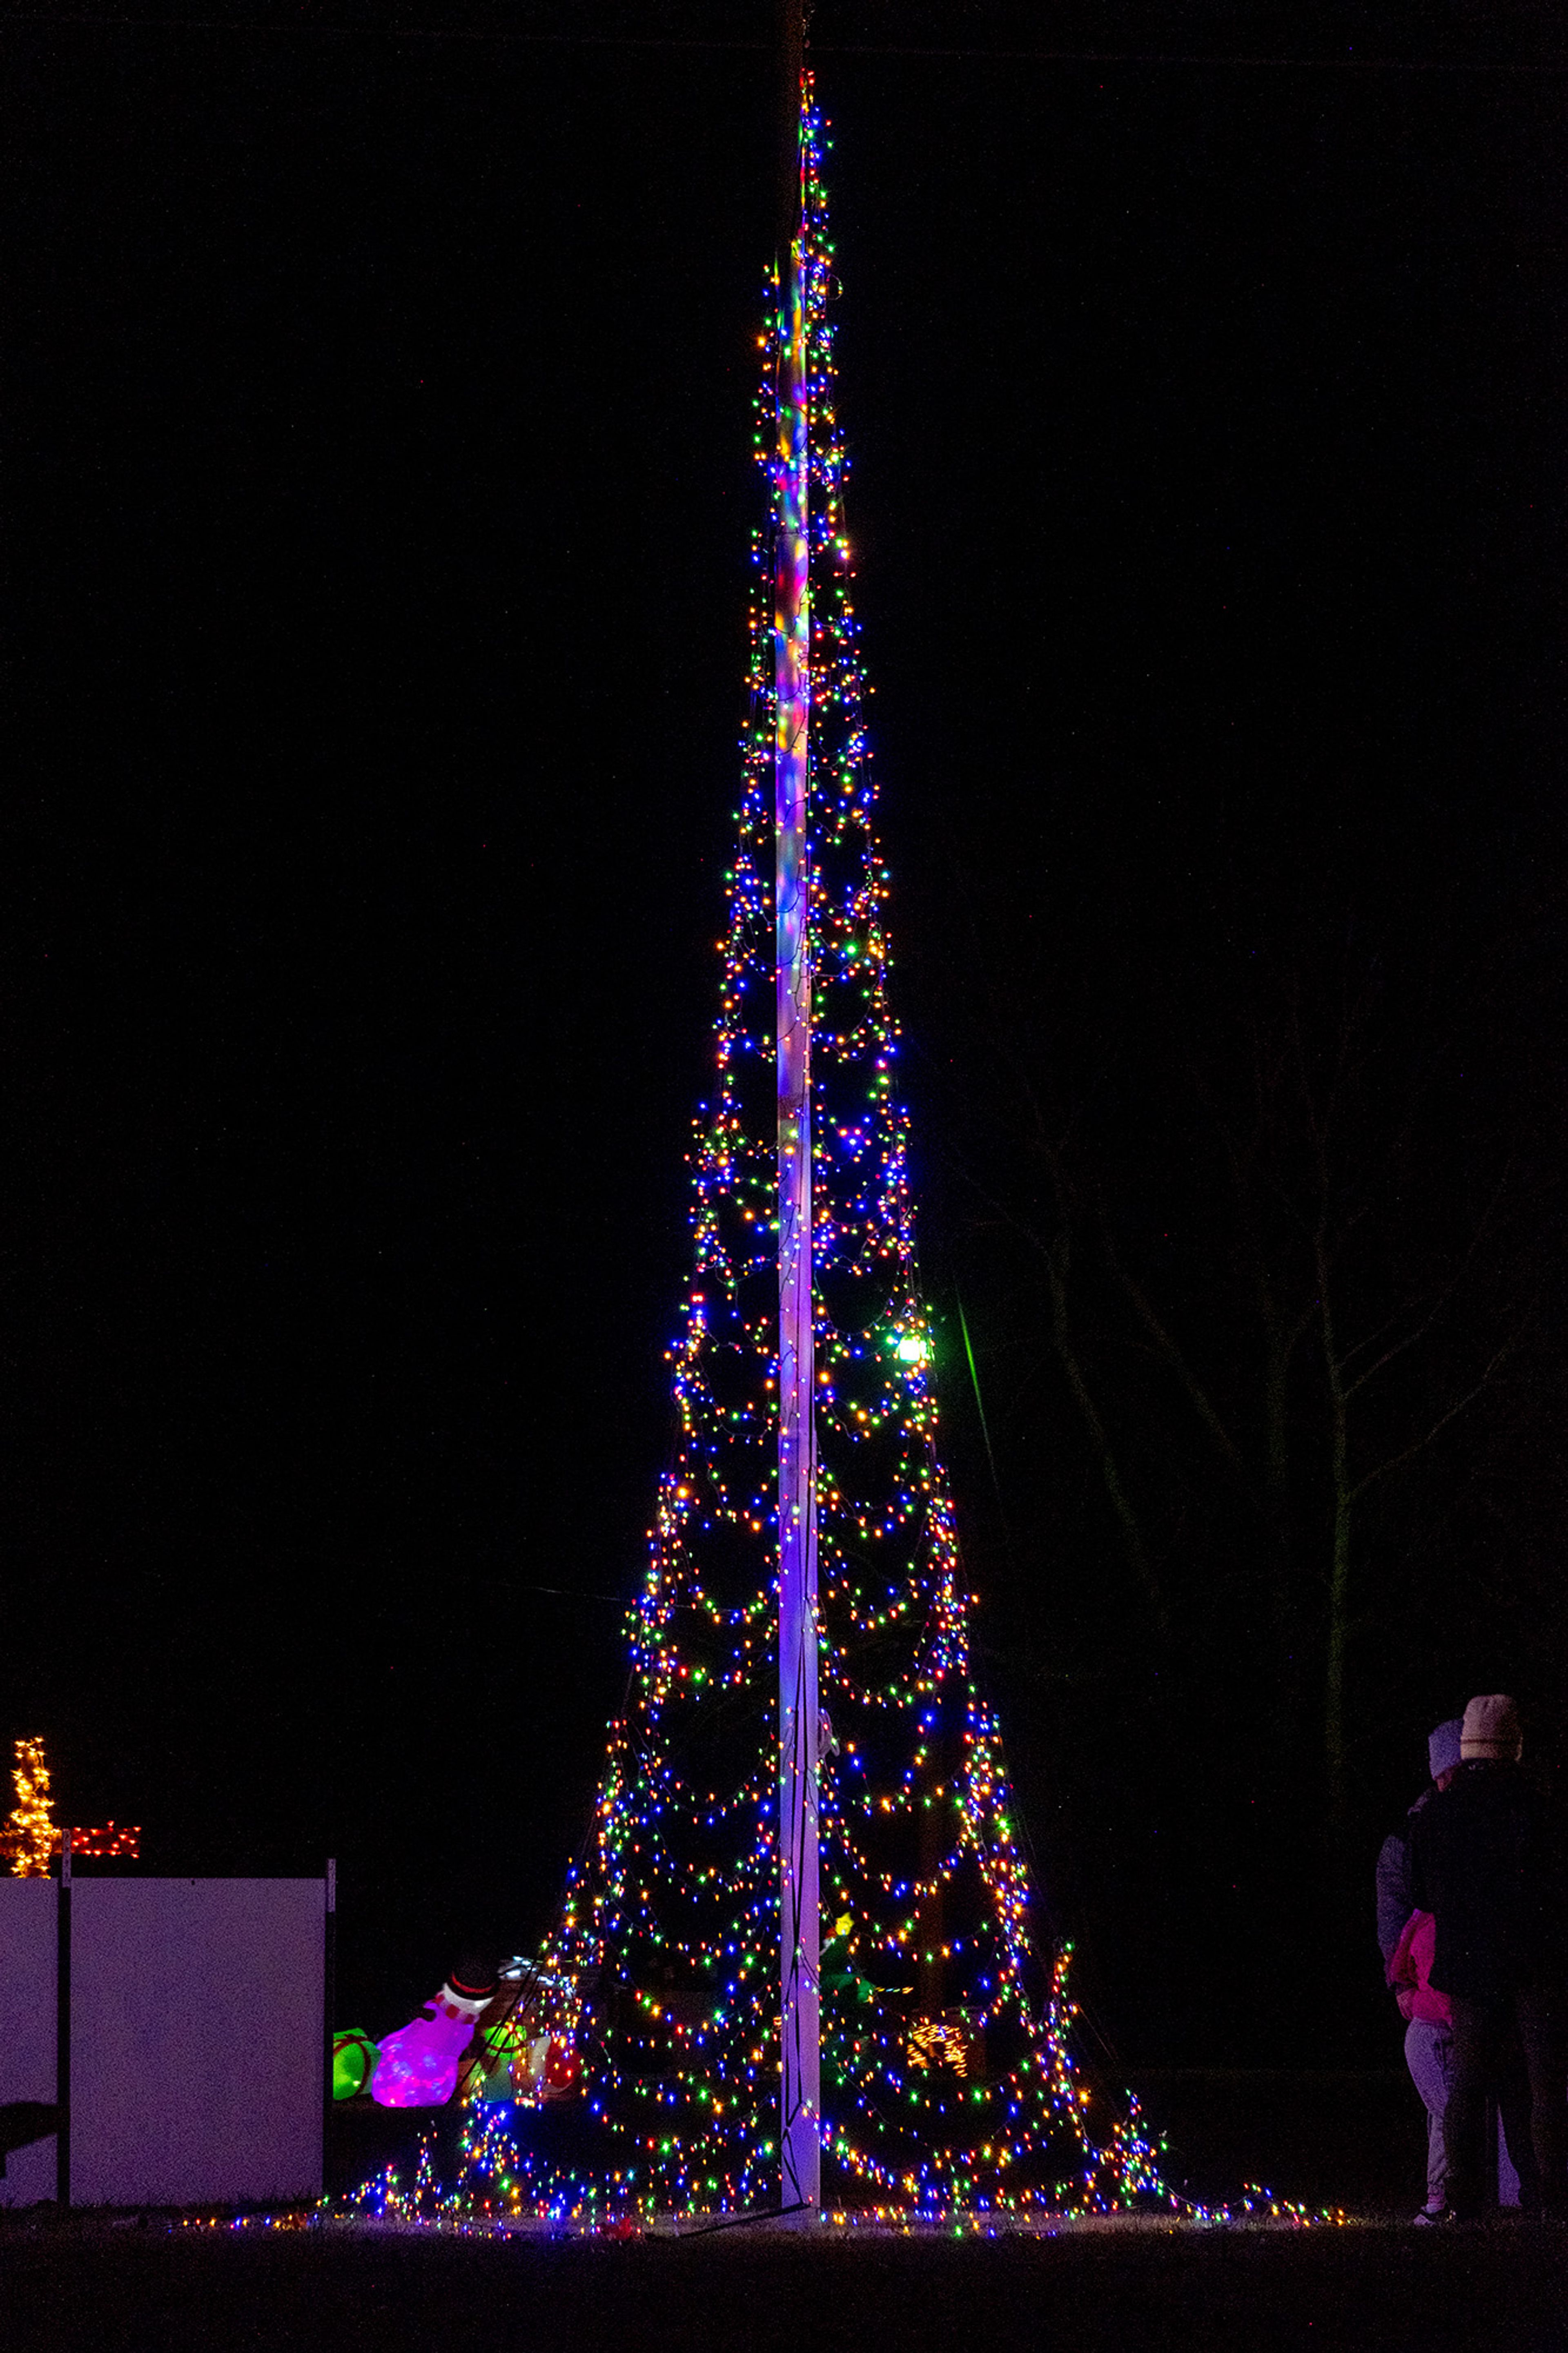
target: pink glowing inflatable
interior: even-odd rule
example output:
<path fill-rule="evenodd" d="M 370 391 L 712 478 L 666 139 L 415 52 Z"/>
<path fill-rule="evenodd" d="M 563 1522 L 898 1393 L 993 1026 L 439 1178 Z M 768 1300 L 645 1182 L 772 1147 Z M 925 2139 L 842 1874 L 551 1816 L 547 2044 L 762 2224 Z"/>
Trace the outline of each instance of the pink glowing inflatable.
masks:
<path fill-rule="evenodd" d="M 384 2106 L 403 2108 L 444 2105 L 455 2091 L 460 2060 L 472 2040 L 477 2021 L 496 1993 L 495 1974 L 471 1965 L 454 1969 L 450 1978 L 414 2021 L 382 2039 L 370 2088 L 373 2099 Z"/>

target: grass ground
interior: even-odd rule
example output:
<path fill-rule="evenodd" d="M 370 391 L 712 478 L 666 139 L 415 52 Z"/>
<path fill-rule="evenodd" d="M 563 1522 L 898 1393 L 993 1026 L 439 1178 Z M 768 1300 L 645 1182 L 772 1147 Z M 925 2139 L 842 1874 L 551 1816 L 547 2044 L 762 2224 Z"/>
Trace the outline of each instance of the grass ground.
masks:
<path fill-rule="evenodd" d="M 1350 2226 L 1292 2231 L 1092 2229 L 1047 2239 L 971 2241 L 737 2231 L 698 2239 L 550 2243 L 368 2232 L 202 2232 L 74 2217 L 63 2225 L 41 2210 L 0 2220 L 0 2353 L 1269 2353 L 1300 2347 L 1309 2353 L 1568 2353 L 1568 2227 L 1512 2223 L 1437 2234 L 1405 2227 L 1423 2191 L 1422 2114 L 1406 2080 L 1391 2071 L 1381 2075 L 1163 2074 L 1137 2084 L 1152 2123 L 1169 2136 L 1169 2178 L 1206 2200 L 1233 2195 L 1249 2179 L 1314 2207 L 1344 2205 L 1363 2219 Z M 341 2187 L 397 2153 L 395 2118 L 340 2120 L 332 2162 Z"/>
<path fill-rule="evenodd" d="M 1442 2353 L 1498 2346 L 1514 2353 L 1562 2353 L 1568 2345 L 1568 2227 L 1501 2225 L 1441 2234 L 1377 2225 L 1280 2232 L 1109 2232 L 1030 2241 L 797 2240 L 745 2232 L 699 2240 L 552 2244 L 371 2233 L 174 2233 L 11 2223 L 0 2236 L 0 2342 L 9 2353 L 1010 2353 L 1062 2348 L 1062 2353 Z"/>

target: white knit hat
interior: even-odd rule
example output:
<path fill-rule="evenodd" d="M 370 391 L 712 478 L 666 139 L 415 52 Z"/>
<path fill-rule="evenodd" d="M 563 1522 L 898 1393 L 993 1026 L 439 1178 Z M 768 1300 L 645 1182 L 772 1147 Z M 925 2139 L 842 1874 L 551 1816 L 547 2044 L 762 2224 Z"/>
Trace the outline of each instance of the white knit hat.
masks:
<path fill-rule="evenodd" d="M 1462 1760 L 1518 1760 L 1523 1745 L 1515 1701 L 1505 1694 L 1476 1696 L 1468 1703 L 1463 1720 L 1460 1746 Z"/>

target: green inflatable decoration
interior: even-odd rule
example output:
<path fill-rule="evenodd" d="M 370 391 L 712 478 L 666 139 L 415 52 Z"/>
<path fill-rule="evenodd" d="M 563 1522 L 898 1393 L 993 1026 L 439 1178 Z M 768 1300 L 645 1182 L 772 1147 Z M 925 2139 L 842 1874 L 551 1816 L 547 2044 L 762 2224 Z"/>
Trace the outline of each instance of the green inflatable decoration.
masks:
<path fill-rule="evenodd" d="M 343 2030 L 334 2034 L 332 2045 L 332 2096 L 335 2101 L 353 2098 L 367 2088 L 379 2055 L 378 2046 L 363 2030 Z"/>

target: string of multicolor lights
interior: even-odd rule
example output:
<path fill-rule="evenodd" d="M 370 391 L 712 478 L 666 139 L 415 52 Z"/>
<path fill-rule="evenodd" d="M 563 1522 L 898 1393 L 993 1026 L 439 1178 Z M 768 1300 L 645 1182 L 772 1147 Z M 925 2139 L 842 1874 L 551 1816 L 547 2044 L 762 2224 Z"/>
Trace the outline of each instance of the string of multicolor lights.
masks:
<path fill-rule="evenodd" d="M 1042 1962 L 996 1722 L 971 1674 L 966 1592 L 937 1433 L 931 1329 L 918 1282 L 907 1118 L 895 1082 L 900 1034 L 888 998 L 887 872 L 870 824 L 875 797 L 844 491 L 847 468 L 835 398 L 834 259 L 821 179 L 825 136 L 808 79 L 803 92 L 806 324 L 810 404 L 813 1185 L 823 1736 L 821 1822 L 825 2203 L 864 2211 L 1100 2211 L 1166 2194 L 1138 2122 L 1085 2090 L 1071 2056 L 1066 1954 Z M 611 1729 L 592 1849 L 573 1879 L 521 2037 L 546 2031 L 574 2045 L 583 2085 L 569 2161 L 547 2111 L 472 2110 L 462 2192 L 474 2211 L 732 2211 L 775 2195 L 778 2069 L 775 1658 L 777 1346 L 772 549 L 765 532 L 754 545 L 748 725 L 724 936 L 713 1099 L 698 1121 L 692 1165 L 694 1271 L 670 1361 L 676 1441 L 658 1497 L 645 1582 L 628 1618 L 629 1700 Z M 760 346 L 757 461 L 773 464 L 782 290 L 774 280 Z M 404 2194 L 384 2181 L 372 2206 Z"/>

